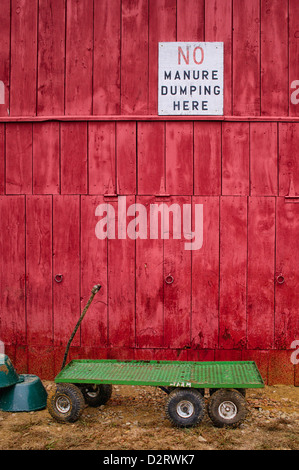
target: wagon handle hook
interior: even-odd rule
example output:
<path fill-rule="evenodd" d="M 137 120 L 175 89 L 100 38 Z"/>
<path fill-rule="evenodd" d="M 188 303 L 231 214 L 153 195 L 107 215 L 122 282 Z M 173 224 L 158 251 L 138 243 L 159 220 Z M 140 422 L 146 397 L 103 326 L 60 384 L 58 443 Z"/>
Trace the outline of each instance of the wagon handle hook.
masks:
<path fill-rule="evenodd" d="M 101 288 L 101 284 L 97 284 L 99 285 L 96 285 L 92 288 L 91 295 L 79 319 L 76 325 L 68 342 L 64 356 L 61 368 L 61 370 L 64 368 L 66 361 L 70 345 L 87 311 L 96 293 L 98 293 Z"/>

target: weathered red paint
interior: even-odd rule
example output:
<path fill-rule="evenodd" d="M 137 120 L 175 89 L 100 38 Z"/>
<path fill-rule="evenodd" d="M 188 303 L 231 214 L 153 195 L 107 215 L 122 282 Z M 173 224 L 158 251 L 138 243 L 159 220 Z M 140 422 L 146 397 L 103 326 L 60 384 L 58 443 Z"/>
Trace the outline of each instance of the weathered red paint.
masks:
<path fill-rule="evenodd" d="M 32 194 L 32 123 L 17 123 L 7 127 L 6 130 L 5 142 L 6 146 L 5 153 L 5 176 L 6 194 Z"/>
<path fill-rule="evenodd" d="M 65 91 L 64 87 L 65 75 L 65 0 L 39 0 L 39 7 L 38 30 L 38 54 L 37 97 L 37 115 L 45 115 L 50 112 L 50 114 L 55 115 L 64 114 L 64 101 Z"/>
<path fill-rule="evenodd" d="M 28 0 L 24 1 L 18 0 L 11 0 L 11 28 L 6 30 L 6 34 L 11 34 L 10 45 L 10 75 L 9 102 L 7 95 L 5 109 L 9 108 L 9 114 L 14 116 L 21 115 L 35 116 L 36 112 L 36 105 L 37 63 L 37 44 L 38 0 Z"/>
<path fill-rule="evenodd" d="M 288 115 L 289 103 L 288 69 L 293 60 L 288 59 L 288 0 L 261 0 L 261 62 L 263 65 L 261 77 L 261 115 L 274 115 L 279 116 Z"/>
<path fill-rule="evenodd" d="M 233 81 L 232 85 L 233 95 L 233 115 L 239 115 L 245 114 L 252 115 L 260 115 L 260 77 L 261 73 L 260 54 L 260 0 L 233 0 L 233 59 L 232 63 L 233 71 Z M 246 73 L 242 73 L 243 66 L 246 70 Z"/>
<path fill-rule="evenodd" d="M 289 54 L 291 58 L 298 57 L 299 51 L 299 3 L 295 0 L 290 0 L 289 3 Z M 289 61 L 289 87 L 291 87 L 292 83 L 298 80 L 299 72 L 299 65 L 298 61 L 294 60 Z M 291 101 L 289 105 L 289 116 L 298 116 L 298 106 Z M 291 92 L 295 90 L 291 88 Z"/>
<path fill-rule="evenodd" d="M 70 357 L 202 360 L 254 359 L 268 383 L 298 383 L 298 366 L 291 363 L 292 343 L 299 335 L 298 312 L 298 224 L 299 168 L 297 158 L 299 139 L 299 105 L 290 102 L 291 82 L 299 79 L 298 56 L 299 41 L 298 4 L 297 0 L 56 0 L 2 0 L 0 8 L 0 80 L 5 84 L 5 104 L 0 104 L 0 337 L 17 369 L 51 379 L 59 370 L 67 341 L 94 284 L 100 282 L 103 286 L 71 346 Z M 157 117 L 158 41 L 224 41 L 224 117 Z M 95 208 L 104 202 L 112 205 L 118 218 L 117 195 L 127 195 L 126 204 L 143 203 L 149 212 L 150 204 L 204 204 L 204 244 L 199 251 L 184 251 L 184 240 L 170 239 L 97 239 Z M 200 62 L 200 48 L 188 57 Z M 173 283 L 165 283 L 168 275 L 172 276 Z"/>
<path fill-rule="evenodd" d="M 61 190 L 60 181 L 60 167 L 59 163 L 60 143 L 60 124 L 57 122 L 44 122 L 46 123 L 33 124 L 33 137 L 32 166 L 33 164 L 32 174 L 33 194 L 59 194 Z M 47 146 L 45 146 L 45 142 L 47 142 Z"/>

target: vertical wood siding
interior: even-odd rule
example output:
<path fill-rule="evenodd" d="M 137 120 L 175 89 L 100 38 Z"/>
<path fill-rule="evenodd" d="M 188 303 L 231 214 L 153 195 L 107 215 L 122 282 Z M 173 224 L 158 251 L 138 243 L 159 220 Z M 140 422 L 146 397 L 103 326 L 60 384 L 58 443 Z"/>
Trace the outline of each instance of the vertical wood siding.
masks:
<path fill-rule="evenodd" d="M 298 227 L 299 166 L 297 157 L 299 144 L 299 105 L 291 103 L 292 83 L 299 79 L 298 53 L 299 43 L 298 0 L 1 0 L 0 79 L 5 85 L 5 103 L 0 105 L 0 337 L 5 343 L 9 354 L 19 368 L 49 379 L 59 370 L 67 341 L 95 283 L 101 283 L 102 287 L 72 344 L 70 356 L 151 359 L 210 360 L 255 359 L 267 383 L 299 383 L 298 367 L 291 363 L 291 343 L 299 337 L 298 302 Z M 224 119 L 205 120 L 157 118 L 157 97 L 158 45 L 159 41 L 224 41 Z M 151 204 L 175 204 L 181 209 L 186 204 L 191 204 L 190 225 L 194 230 L 196 204 L 204 204 L 203 247 L 197 251 L 184 250 L 184 239 L 177 239 L 170 224 L 169 238 L 150 239 L 149 226 L 147 238 L 99 240 L 95 235 L 98 204 L 111 204 L 119 221 L 118 196 L 126 196 L 127 207 L 143 204 L 149 217 Z M 164 282 L 169 275 L 173 277 L 173 284 Z"/>
<path fill-rule="evenodd" d="M 181 358 L 184 350 L 192 357 L 192 352 L 206 349 L 225 358 L 235 357 L 238 352 L 246 358 L 249 351 L 289 350 L 292 342 L 299 335 L 297 285 L 298 204 L 285 195 L 298 195 L 299 173 L 293 161 L 299 123 L 263 123 L 179 122 L 154 122 L 40 123 L 2 124 L 1 145 L 4 168 L 0 201 L 1 221 L 1 338 L 9 343 L 37 348 L 43 347 L 63 348 L 81 311 L 88 299 L 91 286 L 100 281 L 103 287 L 72 346 L 103 355 L 122 350 L 124 355 L 138 357 L 140 349 L 176 350 Z M 199 251 L 184 250 L 184 239 L 176 239 L 170 225 L 169 239 L 141 239 L 99 239 L 95 236 L 96 208 L 99 204 L 112 204 L 118 221 L 117 195 L 126 195 L 127 208 L 134 203 L 143 204 L 149 212 L 151 204 L 193 204 L 204 204 L 204 244 Z M 169 273 L 175 279 L 171 285 L 164 282 Z M 276 282 L 280 274 L 286 279 L 282 285 Z M 61 274 L 62 282 L 55 282 L 55 276 Z M 179 160 L 183 148 L 185 159 Z M 263 156 L 262 163 L 256 153 Z"/>
<path fill-rule="evenodd" d="M 0 104 L 0 116 L 123 115 L 157 115 L 157 69 L 158 41 L 224 41 L 224 111 L 226 115 L 247 116 L 299 116 L 298 107 L 290 102 L 291 87 L 292 81 L 299 80 L 298 67 L 298 1 L 292 0 L 71 0 L 3 0 L 1 4 L 0 79 L 5 84 L 5 104 Z"/>

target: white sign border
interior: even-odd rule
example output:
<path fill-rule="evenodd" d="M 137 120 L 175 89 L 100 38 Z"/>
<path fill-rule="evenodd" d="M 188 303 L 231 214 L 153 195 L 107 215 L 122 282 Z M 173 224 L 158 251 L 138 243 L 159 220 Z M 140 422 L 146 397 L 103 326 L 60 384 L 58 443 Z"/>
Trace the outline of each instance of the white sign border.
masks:
<path fill-rule="evenodd" d="M 224 116 L 224 111 L 223 107 L 224 103 L 224 42 L 198 42 L 186 41 L 182 42 L 179 42 L 158 42 L 158 110 L 158 115 L 163 116 Z M 168 45 L 185 48 L 188 46 L 195 48 L 196 47 L 209 47 L 212 45 L 219 50 L 220 55 L 217 58 L 217 62 L 216 67 L 222 75 L 219 77 L 221 90 L 218 96 L 221 100 L 220 107 L 219 104 L 217 109 L 213 111 L 197 110 L 182 110 L 170 112 L 168 107 L 166 110 L 161 109 L 162 105 L 161 101 L 161 87 L 166 82 L 160 78 L 164 70 L 165 64 L 161 64 L 161 55 L 160 53 L 161 49 L 164 45 Z M 177 70 L 179 66 L 176 64 L 168 66 L 174 70 Z M 191 81 L 188 85 L 192 85 Z"/>

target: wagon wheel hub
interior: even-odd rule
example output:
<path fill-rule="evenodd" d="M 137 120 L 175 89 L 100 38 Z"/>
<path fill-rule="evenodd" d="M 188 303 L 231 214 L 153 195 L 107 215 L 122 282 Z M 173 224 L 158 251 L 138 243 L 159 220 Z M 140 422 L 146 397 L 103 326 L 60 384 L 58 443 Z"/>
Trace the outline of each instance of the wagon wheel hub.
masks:
<path fill-rule="evenodd" d="M 71 407 L 71 405 L 70 401 L 67 396 L 62 395 L 64 396 L 59 396 L 56 401 L 56 406 L 60 413 L 68 413 Z"/>
<path fill-rule="evenodd" d="M 177 406 L 177 412 L 180 417 L 184 418 L 188 418 L 193 415 L 194 411 L 194 406 L 190 401 L 184 400 L 180 402 L 179 402 Z"/>
<path fill-rule="evenodd" d="M 220 416 L 225 419 L 233 419 L 237 414 L 237 408 L 235 404 L 233 402 L 229 401 L 223 401 L 219 406 L 218 411 Z"/>

